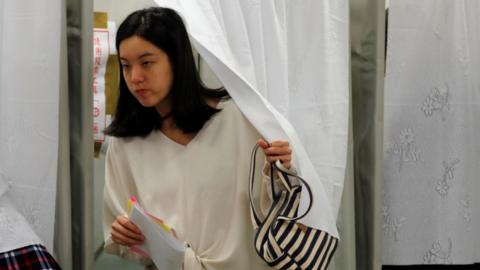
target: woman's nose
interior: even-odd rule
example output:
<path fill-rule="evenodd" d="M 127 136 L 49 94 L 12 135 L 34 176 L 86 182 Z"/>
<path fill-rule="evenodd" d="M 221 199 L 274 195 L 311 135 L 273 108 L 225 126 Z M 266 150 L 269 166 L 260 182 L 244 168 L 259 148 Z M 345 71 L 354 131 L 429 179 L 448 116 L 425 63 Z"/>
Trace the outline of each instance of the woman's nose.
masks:
<path fill-rule="evenodd" d="M 132 67 L 131 74 L 131 81 L 134 83 L 138 83 L 143 82 L 145 78 L 144 77 L 143 71 L 138 67 Z"/>

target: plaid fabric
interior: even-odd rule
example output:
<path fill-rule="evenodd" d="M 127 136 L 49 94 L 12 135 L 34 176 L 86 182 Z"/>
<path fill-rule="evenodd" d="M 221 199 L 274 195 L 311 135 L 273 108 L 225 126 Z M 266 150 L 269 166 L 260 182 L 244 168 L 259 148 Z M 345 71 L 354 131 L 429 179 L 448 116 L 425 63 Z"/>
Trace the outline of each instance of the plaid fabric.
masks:
<path fill-rule="evenodd" d="M 0 253 L 0 270 L 59 270 L 61 269 L 55 260 L 42 245 L 32 245 L 2 253 Z"/>

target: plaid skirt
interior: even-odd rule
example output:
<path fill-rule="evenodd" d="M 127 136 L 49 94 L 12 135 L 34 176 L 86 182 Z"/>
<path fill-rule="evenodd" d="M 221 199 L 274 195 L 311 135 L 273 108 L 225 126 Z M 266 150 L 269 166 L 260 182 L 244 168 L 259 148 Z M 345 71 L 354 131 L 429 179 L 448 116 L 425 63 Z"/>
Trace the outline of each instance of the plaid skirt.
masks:
<path fill-rule="evenodd" d="M 0 270 L 59 270 L 61 269 L 55 260 L 46 249 L 46 248 L 41 245 L 29 245 L 21 248 L 6 252 L 0 253 Z"/>

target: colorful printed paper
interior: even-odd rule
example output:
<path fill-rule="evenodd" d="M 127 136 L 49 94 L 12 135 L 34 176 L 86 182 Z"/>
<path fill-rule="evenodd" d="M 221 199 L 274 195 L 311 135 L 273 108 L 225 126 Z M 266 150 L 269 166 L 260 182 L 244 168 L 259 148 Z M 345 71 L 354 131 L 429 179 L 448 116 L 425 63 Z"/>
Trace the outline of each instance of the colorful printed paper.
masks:
<path fill-rule="evenodd" d="M 173 229 L 172 229 L 160 219 L 150 214 L 141 207 L 135 197 L 131 197 L 128 202 L 127 208 L 129 213 L 129 218 L 140 230 L 145 237 L 145 242 L 141 245 L 133 246 L 130 250 L 142 256 L 146 256 L 150 257 L 158 268 L 164 270 L 178 270 L 182 268 L 183 261 L 185 250 L 185 245 L 175 237 Z"/>

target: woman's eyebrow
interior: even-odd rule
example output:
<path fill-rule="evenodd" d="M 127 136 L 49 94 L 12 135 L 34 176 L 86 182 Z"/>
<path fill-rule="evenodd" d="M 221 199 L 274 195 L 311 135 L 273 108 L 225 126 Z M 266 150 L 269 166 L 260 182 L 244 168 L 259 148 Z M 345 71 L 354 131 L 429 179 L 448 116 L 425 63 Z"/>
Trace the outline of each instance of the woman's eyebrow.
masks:
<path fill-rule="evenodd" d="M 140 59 L 148 56 L 152 56 L 156 54 L 152 53 L 153 52 L 144 52 L 146 53 L 142 53 L 140 56 L 139 55 L 137 59 Z M 120 60 L 124 61 L 128 61 L 128 59 L 123 57 L 119 57 Z"/>
<path fill-rule="evenodd" d="M 137 58 L 140 59 L 144 57 L 155 55 L 154 53 L 150 52 L 146 52 L 142 54 Z"/>

